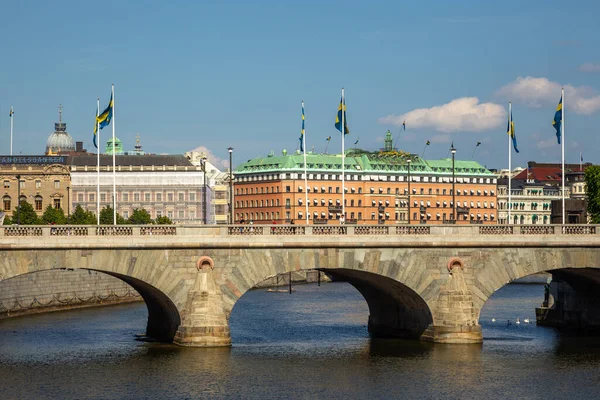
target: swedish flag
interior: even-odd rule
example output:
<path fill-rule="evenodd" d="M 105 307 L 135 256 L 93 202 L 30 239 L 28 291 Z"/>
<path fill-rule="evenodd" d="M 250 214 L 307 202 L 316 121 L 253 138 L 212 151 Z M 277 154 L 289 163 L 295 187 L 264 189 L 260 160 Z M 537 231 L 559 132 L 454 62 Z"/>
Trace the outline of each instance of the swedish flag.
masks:
<path fill-rule="evenodd" d="M 343 134 L 348 134 L 350 133 L 349 129 L 347 125 L 346 110 L 346 106 L 344 97 L 342 97 L 338 108 L 338 114 L 337 112 L 335 126 L 339 131 L 345 133 Z M 342 113 L 343 112 L 344 127 L 343 129 L 341 124 L 342 117 Z"/>
<path fill-rule="evenodd" d="M 556 110 L 552 124 L 556 130 L 556 134 L 559 145 L 561 142 L 561 133 L 562 113 L 562 109 L 563 105 L 562 104 L 563 100 L 561 95 L 561 97 L 558 105 L 556 109 Z"/>
<path fill-rule="evenodd" d="M 513 147 L 516 153 L 520 153 L 517 147 L 517 143 L 514 125 L 514 122 L 512 116 L 512 110 L 511 110 L 508 121 L 507 132 L 507 133 L 512 139 Z"/>
<path fill-rule="evenodd" d="M 94 128 L 93 143 L 96 148 L 98 148 L 97 142 L 97 138 L 98 120 L 97 122 L 98 114 L 98 109 L 97 107 L 96 118 Z"/>
<path fill-rule="evenodd" d="M 109 104 L 105 110 L 99 115 L 96 118 L 97 124 L 99 124 L 101 130 L 102 129 L 109 125 L 112 119 L 113 111 L 113 106 L 114 106 L 112 94 L 110 99 Z"/>
<path fill-rule="evenodd" d="M 304 143 L 305 125 L 305 117 L 304 108 L 304 104 L 302 101 L 302 115 L 301 120 L 302 118 L 301 134 L 299 139 L 300 143 L 300 151 L 303 152 L 304 150 Z"/>

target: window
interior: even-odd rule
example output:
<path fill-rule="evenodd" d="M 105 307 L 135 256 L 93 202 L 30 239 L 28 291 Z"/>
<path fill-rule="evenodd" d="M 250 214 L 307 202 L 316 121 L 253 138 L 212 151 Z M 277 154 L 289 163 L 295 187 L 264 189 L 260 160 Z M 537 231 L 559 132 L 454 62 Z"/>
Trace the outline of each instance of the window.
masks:
<path fill-rule="evenodd" d="M 43 209 L 43 204 L 42 197 L 40 196 L 36 196 L 34 201 L 35 203 L 35 210 L 38 211 L 42 211 Z"/>
<path fill-rule="evenodd" d="M 61 207 L 61 200 L 59 199 L 55 199 L 53 200 L 54 208 L 56 209 L 60 209 Z"/>
<path fill-rule="evenodd" d="M 123 217 L 126 219 L 130 218 L 129 217 L 129 212 L 127 211 L 123 211 Z"/>
<path fill-rule="evenodd" d="M 59 189 L 60 187 L 60 181 L 58 180 L 54 180 L 54 187 L 55 189 Z M 56 207 L 59 208 L 61 207 Z"/>
<path fill-rule="evenodd" d="M 183 210 L 179 210 L 178 213 L 178 218 L 180 219 L 184 219 L 184 212 Z"/>
<path fill-rule="evenodd" d="M 162 217 L 162 210 L 157 210 L 156 212 L 156 216 L 157 218 Z"/>
<path fill-rule="evenodd" d="M 150 202 L 151 200 L 151 195 L 150 193 L 146 193 L 144 194 L 145 200 L 146 202 Z"/>
<path fill-rule="evenodd" d="M 36 189 L 40 189 L 41 187 L 41 180 L 37 180 L 36 179 L 35 184 Z"/>
<path fill-rule="evenodd" d="M 156 201 L 160 202 L 161 200 L 162 202 L 162 193 L 156 193 L 155 196 L 156 197 Z"/>
<path fill-rule="evenodd" d="M 4 182 L 4 188 L 6 189 L 10 188 L 10 181 L 6 180 Z"/>
<path fill-rule="evenodd" d="M 286 186 L 286 192 L 290 193 L 289 192 L 291 191 L 290 186 Z"/>
<path fill-rule="evenodd" d="M 189 195 L 189 201 L 193 202 L 196 201 L 196 193 L 192 192 L 190 192 Z"/>
<path fill-rule="evenodd" d="M 178 201 L 183 202 L 184 200 L 184 193 L 178 193 Z"/>
<path fill-rule="evenodd" d="M 189 216 L 189 219 L 193 219 L 191 220 L 195 219 L 195 211 L 190 211 L 188 212 Z"/>
<path fill-rule="evenodd" d="M 11 200 L 10 196 L 4 196 L 3 199 L 3 208 L 5 212 L 11 210 Z"/>
<path fill-rule="evenodd" d="M 19 180 L 19 187 L 22 189 L 26 188 L 25 187 L 25 181 L 23 180 Z"/>
<path fill-rule="evenodd" d="M 100 197 L 101 202 L 105 202 L 106 200 L 106 193 L 102 193 L 101 192 Z"/>
<path fill-rule="evenodd" d="M 122 193 L 122 200 L 125 202 L 129 201 L 129 197 L 128 193 Z"/>
<path fill-rule="evenodd" d="M 81 203 L 85 200 L 83 200 L 84 197 L 82 193 L 79 193 L 77 196 L 77 200 L 80 204 Z"/>
<path fill-rule="evenodd" d="M 173 197 L 174 199 L 173 193 L 168 193 L 167 196 L 167 201 L 172 202 L 173 202 Z"/>
<path fill-rule="evenodd" d="M 89 196 L 89 200 L 90 202 L 94 202 L 96 198 L 94 193 L 91 193 L 87 196 Z"/>
<path fill-rule="evenodd" d="M 134 193 L 134 202 L 139 202 L 140 200 L 140 193 Z"/>
<path fill-rule="evenodd" d="M 173 211 L 168 211 L 167 213 L 167 217 L 172 220 L 173 218 Z"/>

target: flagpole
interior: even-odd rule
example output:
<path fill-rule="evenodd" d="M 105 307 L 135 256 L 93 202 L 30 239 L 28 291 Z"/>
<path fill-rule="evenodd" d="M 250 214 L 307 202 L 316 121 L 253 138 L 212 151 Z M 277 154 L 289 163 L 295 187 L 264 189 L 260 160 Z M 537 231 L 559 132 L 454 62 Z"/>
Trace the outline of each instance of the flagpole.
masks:
<path fill-rule="evenodd" d="M 509 102 L 508 121 L 508 151 L 508 219 L 507 223 L 512 225 L 511 214 L 511 209 L 512 205 L 511 198 L 511 183 L 512 175 L 511 158 L 512 154 L 511 143 L 511 134 L 510 136 L 511 128 L 511 122 L 512 124 L 511 117 L 512 107 L 511 102 Z"/>
<path fill-rule="evenodd" d="M 14 112 L 14 108 L 15 107 L 11 106 L 10 119 L 10 154 L 12 157 L 13 153 L 13 126 Z"/>
<path fill-rule="evenodd" d="M 582 163 L 583 161 L 582 156 L 582 152 L 580 152 L 580 172 L 582 172 Z"/>
<path fill-rule="evenodd" d="M 305 203 L 306 221 L 306 225 L 310 224 L 309 223 L 309 216 L 308 193 L 307 166 L 306 143 L 306 134 L 304 126 L 304 118 L 305 120 L 304 111 L 304 103 L 302 100 L 302 131 L 303 129 L 302 136 L 303 144 L 302 144 L 304 156 L 304 172 L 305 194 Z"/>
<path fill-rule="evenodd" d="M 99 97 L 97 100 L 97 112 L 96 125 L 96 129 L 97 137 L 96 135 L 97 153 L 97 225 L 100 225 L 100 211 L 101 213 L 100 204 L 100 142 L 100 132 L 98 119 L 99 113 Z"/>
<path fill-rule="evenodd" d="M 342 215 L 345 221 L 345 149 L 344 151 L 345 143 L 345 119 L 344 121 L 345 115 L 345 107 L 344 88 L 342 88 L 342 110 L 341 114 L 342 114 L 341 120 L 342 142 Z"/>
<path fill-rule="evenodd" d="M 111 92 L 113 104 L 112 105 L 112 144 L 113 178 L 113 224 L 115 225 L 117 224 L 116 211 L 116 176 L 115 167 L 116 163 L 115 152 L 116 147 L 115 144 L 115 109 L 114 84 L 112 84 Z"/>
<path fill-rule="evenodd" d="M 562 224 L 565 225 L 565 116 L 564 114 L 565 110 L 565 106 L 564 87 L 561 90 L 562 101 L 561 114 L 561 122 L 562 138 L 561 142 L 562 164 Z"/>

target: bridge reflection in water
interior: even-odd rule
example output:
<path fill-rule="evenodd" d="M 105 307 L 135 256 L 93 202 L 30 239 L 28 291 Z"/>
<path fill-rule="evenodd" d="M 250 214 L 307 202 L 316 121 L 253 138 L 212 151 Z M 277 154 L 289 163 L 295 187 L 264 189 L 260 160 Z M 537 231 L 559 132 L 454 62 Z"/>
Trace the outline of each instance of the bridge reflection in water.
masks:
<path fill-rule="evenodd" d="M 481 318 L 485 343 L 477 345 L 459 346 L 395 339 L 370 338 L 366 331 L 368 307 L 360 294 L 346 283 L 333 283 L 318 287 L 314 285 L 298 286 L 294 295 L 274 294 L 259 290 L 248 291 L 234 307 L 230 319 L 233 346 L 192 351 L 168 344 L 138 342 L 131 339 L 143 326 L 147 313 L 143 305 L 129 305 L 34 316 L 3 321 L 0 325 L 0 391 L 5 399 L 54 398 L 78 398 L 95 399 L 118 398 L 169 399 L 194 398 L 371 398 L 376 399 L 407 398 L 568 398 L 576 389 L 577 397 L 595 399 L 600 368 L 600 342 L 595 338 L 576 338 L 558 335 L 554 330 L 531 325 L 511 326 L 491 322 L 492 317 L 515 320 L 533 316 L 533 309 L 543 298 L 543 285 L 507 285 L 493 295 L 482 309 Z"/>
<path fill-rule="evenodd" d="M 420 339 L 440 343 L 480 343 L 483 339 L 479 322 L 481 309 L 491 295 L 509 282 L 534 273 L 549 271 L 557 274 L 576 291 L 580 287 L 589 297 L 599 291 L 589 290 L 598 285 L 597 268 L 600 264 L 600 236 L 593 225 L 560 226 L 546 225 L 520 226 L 276 226 L 236 226 L 85 226 L 35 227 L 13 226 L 0 228 L 0 244 L 4 261 L 0 268 L 3 279 L 43 270 L 61 268 L 79 268 L 103 272 L 128 282 L 143 297 L 148 308 L 147 334 L 162 341 L 172 341 L 183 346 L 229 346 L 231 342 L 228 319 L 232 309 L 242 295 L 267 278 L 292 271 L 318 270 L 349 282 L 362 294 L 368 305 L 368 329 L 373 335 Z"/>

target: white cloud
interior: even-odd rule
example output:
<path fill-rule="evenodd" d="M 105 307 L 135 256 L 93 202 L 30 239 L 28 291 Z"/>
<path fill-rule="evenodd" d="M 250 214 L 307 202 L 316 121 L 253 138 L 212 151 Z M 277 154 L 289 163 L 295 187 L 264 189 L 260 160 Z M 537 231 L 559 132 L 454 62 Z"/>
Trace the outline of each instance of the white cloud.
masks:
<path fill-rule="evenodd" d="M 196 152 L 201 154 L 205 154 L 209 162 L 219 169 L 227 169 L 229 166 L 229 160 L 223 159 L 218 157 L 213 154 L 211 150 L 203 146 L 200 146 L 190 151 L 191 152 Z"/>
<path fill-rule="evenodd" d="M 566 109 L 573 110 L 576 114 L 590 115 L 600 110 L 600 95 L 597 95 L 595 90 L 586 86 L 575 87 L 571 85 L 562 85 L 559 83 L 551 81 L 544 77 L 529 77 L 518 77 L 515 81 L 508 84 L 499 89 L 496 94 L 512 101 L 519 102 L 529 107 L 539 108 L 553 104 L 557 104 L 560 97 L 561 87 L 564 87 L 565 93 L 565 103 Z"/>
<path fill-rule="evenodd" d="M 598 63 L 583 63 L 579 68 L 578 67 L 579 71 L 592 73 L 595 72 L 600 72 L 600 64 Z"/>
<path fill-rule="evenodd" d="M 379 124 L 391 124 L 400 127 L 405 119 L 407 129 L 432 128 L 440 132 L 447 133 L 463 131 L 472 132 L 478 132 L 495 128 L 501 125 L 506 117 L 506 113 L 503 107 L 497 104 L 491 103 L 480 103 L 477 97 L 466 97 L 452 100 L 448 103 L 438 106 L 427 108 L 416 109 L 401 115 L 391 115 L 384 117 L 378 119 Z"/>
<path fill-rule="evenodd" d="M 442 135 L 436 135 L 431 138 L 431 143 L 435 144 L 440 143 L 450 143 L 450 135 L 446 134 Z"/>
<path fill-rule="evenodd" d="M 536 141 L 537 139 L 536 147 L 541 150 L 547 149 L 552 147 L 557 148 L 557 149 L 561 147 L 558 144 L 556 136 L 547 134 L 534 133 L 532 136 Z"/>

